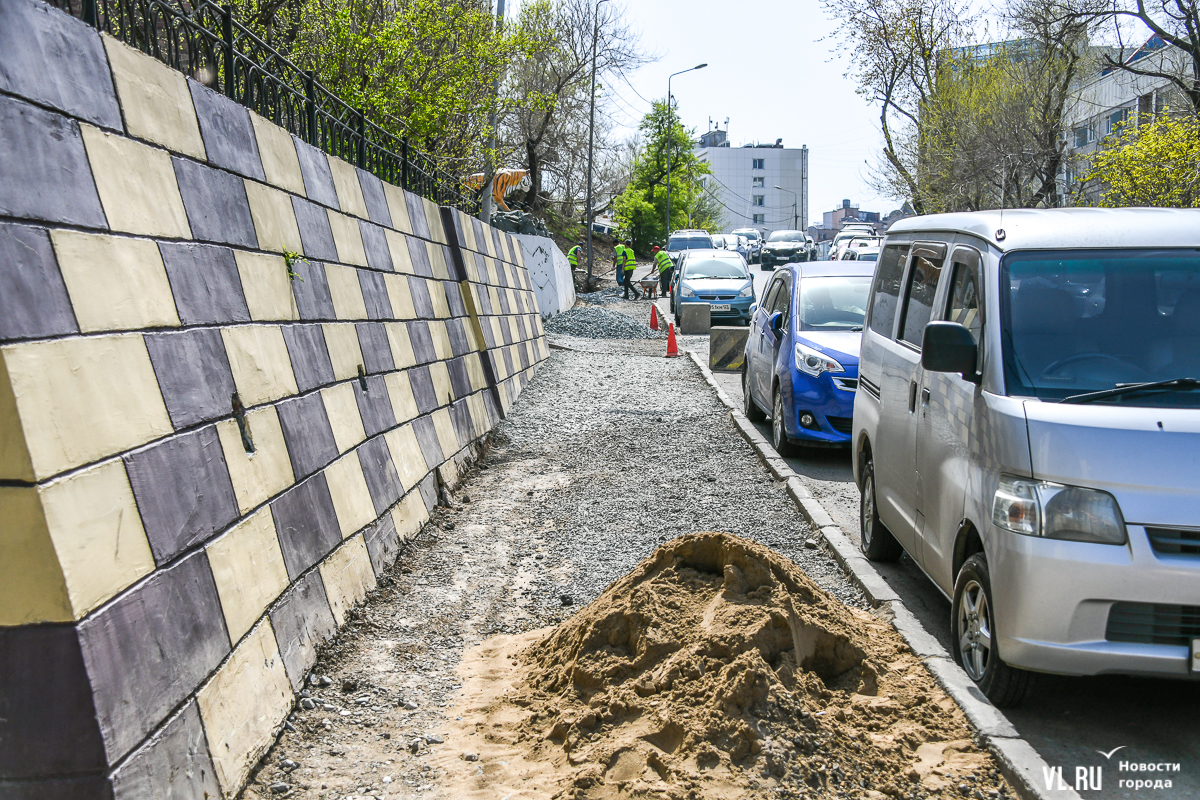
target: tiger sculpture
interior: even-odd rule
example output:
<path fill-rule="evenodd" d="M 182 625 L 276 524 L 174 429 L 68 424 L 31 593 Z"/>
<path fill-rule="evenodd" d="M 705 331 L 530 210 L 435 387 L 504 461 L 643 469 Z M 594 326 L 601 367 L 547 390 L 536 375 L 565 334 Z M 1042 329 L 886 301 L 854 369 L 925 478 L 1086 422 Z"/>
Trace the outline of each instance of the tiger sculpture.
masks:
<path fill-rule="evenodd" d="M 505 211 L 512 211 L 504 202 L 504 198 L 516 190 L 527 191 L 531 188 L 532 184 L 527 170 L 513 169 L 503 169 L 497 171 L 493 182 L 493 197 L 496 203 Z M 465 182 L 467 186 L 475 190 L 479 190 L 483 188 L 485 180 L 485 173 L 478 173 L 468 176 Z"/>

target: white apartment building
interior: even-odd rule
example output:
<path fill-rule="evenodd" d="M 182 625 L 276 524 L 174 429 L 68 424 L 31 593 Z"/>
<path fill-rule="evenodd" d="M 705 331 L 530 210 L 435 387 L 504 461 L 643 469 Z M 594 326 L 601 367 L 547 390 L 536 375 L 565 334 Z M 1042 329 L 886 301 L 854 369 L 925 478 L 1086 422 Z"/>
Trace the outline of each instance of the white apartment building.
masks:
<path fill-rule="evenodd" d="M 768 232 L 784 229 L 806 230 L 808 226 L 808 148 L 784 148 L 780 139 L 773 145 L 748 145 L 741 147 L 730 147 L 725 132 L 718 128 L 702 136 L 696 150 L 697 156 L 711 166 L 712 174 L 705 178 L 705 185 L 724 213 L 724 232 L 750 226 Z"/>

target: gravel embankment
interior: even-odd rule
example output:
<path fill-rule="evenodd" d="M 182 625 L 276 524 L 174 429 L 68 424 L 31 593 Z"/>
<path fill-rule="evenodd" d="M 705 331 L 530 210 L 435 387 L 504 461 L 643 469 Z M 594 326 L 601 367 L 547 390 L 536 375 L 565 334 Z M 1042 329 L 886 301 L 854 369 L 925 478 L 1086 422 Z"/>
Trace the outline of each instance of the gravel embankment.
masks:
<path fill-rule="evenodd" d="M 601 339 L 649 339 L 660 338 L 666 335 L 661 331 L 656 331 L 628 315 L 602 307 L 588 306 L 578 306 L 553 317 L 544 324 L 547 333 Z"/>
<path fill-rule="evenodd" d="M 405 554 L 341 635 L 325 648 L 314 674 L 329 676 L 329 685 L 310 687 L 309 709 L 299 705 L 281 738 L 265 758 L 244 796 L 324 799 L 449 797 L 439 784 L 438 748 L 447 720 L 443 713 L 461 683 L 455 671 L 464 650 L 497 633 L 520 633 L 559 622 L 593 599 L 664 541 L 693 531 L 727 531 L 750 537 L 795 560 L 813 580 L 844 602 L 865 609 L 865 599 L 815 541 L 784 490 L 762 467 L 690 360 L 661 358 L 662 343 L 564 338 L 560 341 L 593 342 L 594 352 L 555 349 L 495 434 L 493 448 Z"/>

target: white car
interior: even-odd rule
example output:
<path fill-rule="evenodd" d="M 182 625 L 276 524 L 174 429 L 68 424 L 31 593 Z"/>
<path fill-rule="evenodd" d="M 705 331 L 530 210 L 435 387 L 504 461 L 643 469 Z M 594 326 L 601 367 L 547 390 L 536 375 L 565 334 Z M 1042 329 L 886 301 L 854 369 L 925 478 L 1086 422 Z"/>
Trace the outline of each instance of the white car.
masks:
<path fill-rule="evenodd" d="M 854 237 L 845 239 L 838 244 L 838 248 L 833 256 L 833 260 L 849 260 L 856 259 L 857 255 L 850 255 L 863 250 L 872 250 L 877 254 L 882 244 L 882 239 L 878 237 Z"/>

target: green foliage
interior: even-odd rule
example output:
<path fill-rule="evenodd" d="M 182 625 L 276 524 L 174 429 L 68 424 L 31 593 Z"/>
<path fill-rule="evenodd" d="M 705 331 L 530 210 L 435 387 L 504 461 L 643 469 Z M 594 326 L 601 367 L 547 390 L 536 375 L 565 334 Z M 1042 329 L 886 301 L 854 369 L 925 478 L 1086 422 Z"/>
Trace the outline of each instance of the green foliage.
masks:
<path fill-rule="evenodd" d="M 305 261 L 304 257 L 300 254 L 285 248 L 282 253 L 285 263 L 286 271 L 289 282 L 298 279 L 302 282 L 305 281 L 293 268 L 295 264 Z"/>
<path fill-rule="evenodd" d="M 696 132 L 686 130 L 665 102 L 656 102 L 638 126 L 644 142 L 633 162 L 631 179 L 626 189 L 614 202 L 619 234 L 631 240 L 635 251 L 646 252 L 655 244 L 663 244 L 670 230 L 687 227 L 710 230 L 717 228 L 720 220 L 700 179 L 712 173 L 710 166 L 695 155 L 692 147 Z M 671 216 L 669 231 L 666 224 L 667 178 L 667 152 L 670 156 Z"/>
<path fill-rule="evenodd" d="M 1093 157 L 1087 180 L 1102 185 L 1100 205 L 1106 207 L 1143 206 L 1200 208 L 1200 122 L 1193 116 L 1162 114 L 1148 121 L 1143 118 L 1140 125 L 1124 124 L 1117 133 L 1105 139 L 1103 146 Z"/>

